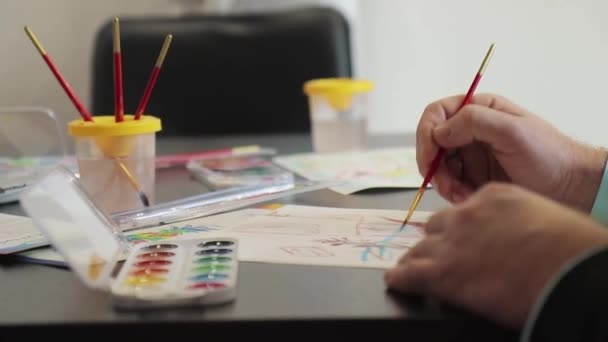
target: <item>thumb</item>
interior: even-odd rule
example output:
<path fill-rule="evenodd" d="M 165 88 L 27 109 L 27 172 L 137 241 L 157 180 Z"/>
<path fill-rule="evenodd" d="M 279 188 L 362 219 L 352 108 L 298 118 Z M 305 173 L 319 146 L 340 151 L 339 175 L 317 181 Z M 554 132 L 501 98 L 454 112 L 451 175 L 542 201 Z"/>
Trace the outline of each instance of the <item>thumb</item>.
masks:
<path fill-rule="evenodd" d="M 472 104 L 463 107 L 459 112 L 443 123 L 437 126 L 433 131 L 433 137 L 437 144 L 445 148 L 455 148 L 470 144 L 475 140 L 481 141 L 489 144 L 496 149 L 502 149 L 507 147 L 515 141 L 519 117 L 514 115 L 483 106 Z"/>

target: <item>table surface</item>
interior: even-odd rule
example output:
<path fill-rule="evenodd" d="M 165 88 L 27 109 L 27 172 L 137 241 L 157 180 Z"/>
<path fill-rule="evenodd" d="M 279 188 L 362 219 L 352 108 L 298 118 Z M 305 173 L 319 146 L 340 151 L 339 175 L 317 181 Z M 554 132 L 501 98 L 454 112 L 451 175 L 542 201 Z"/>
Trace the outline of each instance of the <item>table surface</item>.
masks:
<path fill-rule="evenodd" d="M 0 259 L 0 329 L 18 329 L 20 334 L 51 336 L 55 332 L 69 328 L 70 336 L 114 336 L 118 328 L 122 337 L 131 334 L 135 336 L 160 339 L 191 330 L 195 333 L 204 331 L 206 337 L 216 333 L 224 336 L 241 331 L 259 331 L 264 328 L 298 328 L 298 335 L 315 337 L 318 329 L 325 326 L 343 328 L 342 332 L 383 334 L 407 337 L 448 340 L 516 340 L 515 332 L 503 329 L 467 312 L 444 304 L 434 299 L 399 295 L 387 292 L 383 282 L 383 270 L 350 268 L 240 262 L 237 299 L 229 304 L 201 309 L 176 309 L 146 312 L 121 312 L 113 310 L 109 293 L 88 289 L 68 269 L 23 263 L 5 257 Z M 309 135 L 282 135 L 260 136 L 158 138 L 157 154 L 179 153 L 233 146 L 255 144 L 277 148 L 280 154 L 311 151 Z M 284 203 L 351 208 L 394 209 L 402 210 L 410 204 L 416 190 L 394 190 L 371 191 L 345 196 L 329 190 L 320 190 L 279 199 Z M 182 167 L 157 171 L 157 202 L 163 202 L 207 191 L 202 184 L 192 179 Z M 370 137 L 370 147 L 405 146 L 413 143 L 413 136 Z M 433 191 L 428 190 L 417 210 L 433 211 L 449 205 Z M 24 215 L 18 204 L 0 205 L 0 212 Z"/>

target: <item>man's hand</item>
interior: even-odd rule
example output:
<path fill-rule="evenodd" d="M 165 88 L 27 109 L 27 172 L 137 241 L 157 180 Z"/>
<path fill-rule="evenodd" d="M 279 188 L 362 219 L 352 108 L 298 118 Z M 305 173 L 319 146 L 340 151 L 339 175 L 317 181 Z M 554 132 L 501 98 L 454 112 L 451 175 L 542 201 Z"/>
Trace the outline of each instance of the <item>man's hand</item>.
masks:
<path fill-rule="evenodd" d="M 402 257 L 397 266 L 386 273 L 385 280 L 389 288 L 405 292 L 431 295 L 468 309 L 510 327 L 521 328 L 533 305 L 546 285 L 569 260 L 589 249 L 608 244 L 608 232 L 585 215 L 513 185 L 503 184 L 489 184 L 462 203 L 433 215 L 426 226 L 427 236 Z"/>
<path fill-rule="evenodd" d="M 448 150 L 443 163 L 435 175 L 432 184 L 443 197 L 456 204 L 468 197 L 478 188 L 491 181 L 511 182 L 586 212 L 590 212 L 601 179 L 607 155 L 605 151 L 583 145 L 566 136 L 537 116 L 499 96 L 482 94 L 474 96 L 471 104 L 457 110 L 464 99 L 460 96 L 450 97 L 428 105 L 421 117 L 417 130 L 417 161 L 421 175 L 426 175 L 440 146 Z"/>

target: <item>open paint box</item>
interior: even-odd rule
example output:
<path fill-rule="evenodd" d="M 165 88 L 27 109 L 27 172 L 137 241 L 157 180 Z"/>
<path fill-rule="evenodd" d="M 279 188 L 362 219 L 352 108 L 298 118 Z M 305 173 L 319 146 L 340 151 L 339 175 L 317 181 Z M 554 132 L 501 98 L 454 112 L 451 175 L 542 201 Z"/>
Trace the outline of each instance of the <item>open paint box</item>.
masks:
<path fill-rule="evenodd" d="M 223 303 L 235 299 L 238 269 L 238 241 L 233 238 L 221 238 L 174 240 L 157 243 L 130 245 L 122 233 L 111 221 L 106 214 L 96 207 L 75 176 L 65 168 L 59 167 L 50 172 L 20 195 L 21 205 L 37 226 L 66 260 L 69 266 L 87 286 L 112 293 L 114 307 L 129 309 L 206 305 Z"/>

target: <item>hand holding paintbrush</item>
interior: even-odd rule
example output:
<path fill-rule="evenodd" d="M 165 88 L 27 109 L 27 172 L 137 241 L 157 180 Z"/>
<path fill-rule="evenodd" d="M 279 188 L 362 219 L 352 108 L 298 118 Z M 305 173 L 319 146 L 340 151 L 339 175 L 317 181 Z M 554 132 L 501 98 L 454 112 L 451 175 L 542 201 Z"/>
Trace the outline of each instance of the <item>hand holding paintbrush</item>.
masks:
<path fill-rule="evenodd" d="M 432 163 L 428 172 L 424 178 L 423 182 L 416 195 L 400 228 L 400 230 L 404 228 L 417 206 L 430 182 L 442 161 L 445 153 L 445 149 L 440 148 Z M 461 108 L 470 103 L 472 99 L 475 90 L 483 74 L 491 56 L 494 50 L 494 44 L 492 44 L 483 60 L 479 69 L 460 107 Z"/>

